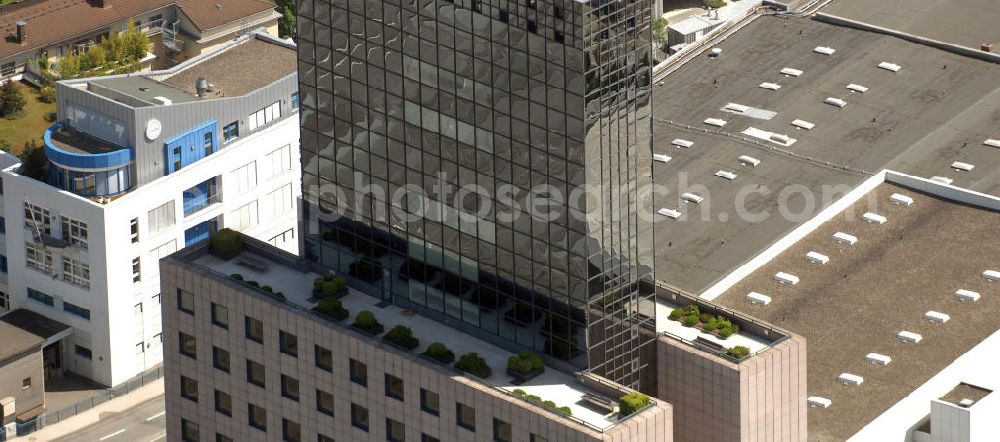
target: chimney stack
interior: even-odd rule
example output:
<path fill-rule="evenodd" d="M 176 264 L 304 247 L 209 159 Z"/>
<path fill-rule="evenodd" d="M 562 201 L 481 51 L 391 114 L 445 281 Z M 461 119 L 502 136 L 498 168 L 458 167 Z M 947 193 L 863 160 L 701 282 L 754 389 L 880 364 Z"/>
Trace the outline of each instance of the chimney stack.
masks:
<path fill-rule="evenodd" d="M 19 44 L 23 44 L 26 42 L 27 32 L 26 28 L 27 24 L 25 20 L 20 20 L 16 22 L 16 39 Z"/>
<path fill-rule="evenodd" d="M 112 0 L 92 0 L 92 4 L 96 7 L 101 8 L 106 8 L 111 6 Z"/>

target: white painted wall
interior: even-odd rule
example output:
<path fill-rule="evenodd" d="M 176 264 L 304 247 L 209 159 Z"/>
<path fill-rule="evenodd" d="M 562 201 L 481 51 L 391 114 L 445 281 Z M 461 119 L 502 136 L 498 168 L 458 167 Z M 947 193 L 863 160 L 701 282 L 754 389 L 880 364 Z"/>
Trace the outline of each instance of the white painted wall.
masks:
<path fill-rule="evenodd" d="M 219 218 L 221 228 L 232 224 L 230 212 L 252 200 L 258 200 L 258 226 L 243 232 L 264 241 L 292 228 L 294 239 L 277 245 L 292 253 L 298 253 L 297 202 L 301 195 L 301 170 L 299 166 L 298 118 L 294 116 L 274 123 L 269 127 L 221 146 L 219 151 L 192 165 L 132 191 L 107 204 L 103 205 L 26 177 L 4 171 L 3 211 L 6 215 L 9 288 L 14 306 L 27 308 L 73 326 L 74 334 L 68 339 L 65 358 L 71 370 L 106 385 L 116 385 L 161 362 L 159 286 L 158 248 L 174 241 L 177 249 L 184 247 L 184 231 L 206 220 Z M 75 249 L 53 250 L 55 273 L 61 274 L 60 256 L 68 253 L 77 255 L 89 262 L 91 286 L 88 291 L 25 266 L 25 243 L 33 235 L 25 226 L 23 205 L 26 197 L 34 204 L 47 208 L 53 215 L 52 232 L 59 237 L 58 213 L 88 223 L 89 248 L 85 251 Z M 187 217 L 183 213 L 183 191 L 214 176 L 221 176 L 221 201 Z M 151 236 L 147 212 L 171 200 L 175 203 L 175 225 Z M 285 145 L 290 145 L 290 170 L 272 177 L 262 169 L 268 154 Z M 258 165 L 257 185 L 238 195 L 232 171 L 251 160 Z M 268 194 L 290 183 L 292 190 L 291 210 L 273 216 Z M 35 288 L 57 298 L 54 308 L 26 298 L 26 287 Z M 63 311 L 60 299 L 91 309 L 90 321 Z M 91 349 L 94 355 L 90 361 L 75 355 L 74 344 L 78 342 Z M 139 241 L 132 244 L 129 224 L 134 217 L 139 219 Z M 132 259 L 140 257 L 141 281 L 133 282 Z M 136 350 L 142 342 L 142 353 Z"/>

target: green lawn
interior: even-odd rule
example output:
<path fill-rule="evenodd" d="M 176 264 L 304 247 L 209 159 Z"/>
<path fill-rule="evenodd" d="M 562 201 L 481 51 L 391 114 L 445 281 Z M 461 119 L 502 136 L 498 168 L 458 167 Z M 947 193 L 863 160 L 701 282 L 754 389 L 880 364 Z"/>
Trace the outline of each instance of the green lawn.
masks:
<path fill-rule="evenodd" d="M 14 120 L 0 119 L 0 139 L 9 142 L 11 147 L 10 153 L 17 155 L 22 151 L 25 143 L 33 139 L 37 145 L 41 146 L 44 131 L 53 124 L 44 119 L 45 114 L 56 111 L 56 103 L 48 104 L 40 101 L 38 91 L 19 82 L 17 84 L 24 94 L 26 101 L 24 116 Z"/>

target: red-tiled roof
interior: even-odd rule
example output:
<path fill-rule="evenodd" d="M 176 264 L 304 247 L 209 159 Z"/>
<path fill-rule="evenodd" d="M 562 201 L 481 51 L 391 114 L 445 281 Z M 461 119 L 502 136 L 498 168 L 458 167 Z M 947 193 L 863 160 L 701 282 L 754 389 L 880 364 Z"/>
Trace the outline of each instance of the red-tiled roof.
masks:
<path fill-rule="evenodd" d="M 274 9 L 274 5 L 271 1 L 259 0 L 176 0 L 176 4 L 198 29 L 203 31 L 236 21 L 240 19 L 266 11 Z"/>
<path fill-rule="evenodd" d="M 174 0 L 114 0 L 111 7 L 101 8 L 93 6 L 85 0 L 48 0 L 17 8 L 4 9 L 0 19 L 0 59 L 23 52 L 40 49 L 49 45 L 92 32 L 137 15 L 173 4 Z M 16 24 L 21 19 L 27 23 L 25 44 L 21 44 L 16 41 Z"/>
<path fill-rule="evenodd" d="M 19 53 L 38 50 L 53 44 L 81 36 L 147 12 L 176 4 L 198 29 L 206 30 L 272 9 L 274 4 L 263 0 L 104 0 L 111 5 L 104 8 L 94 6 L 86 0 L 45 0 L 22 5 L 0 7 L 0 60 Z M 25 44 L 16 42 L 16 23 L 21 20 L 27 23 Z"/>

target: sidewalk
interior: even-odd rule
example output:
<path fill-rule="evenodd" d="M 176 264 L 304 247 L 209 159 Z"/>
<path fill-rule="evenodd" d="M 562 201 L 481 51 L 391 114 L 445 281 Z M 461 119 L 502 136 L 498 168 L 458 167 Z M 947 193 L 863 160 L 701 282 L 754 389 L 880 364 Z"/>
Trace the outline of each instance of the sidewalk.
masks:
<path fill-rule="evenodd" d="M 161 378 L 124 396 L 113 399 L 94 407 L 75 416 L 44 428 L 26 436 L 13 438 L 12 441 L 46 441 L 69 435 L 83 429 L 100 422 L 100 415 L 105 414 L 115 415 L 152 399 L 163 396 L 164 392 L 163 378 Z"/>

